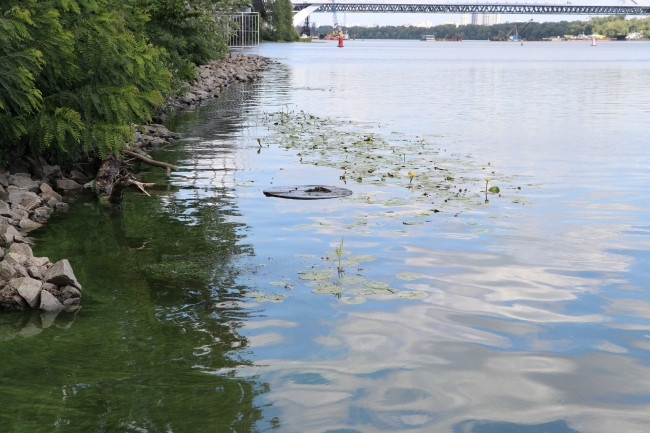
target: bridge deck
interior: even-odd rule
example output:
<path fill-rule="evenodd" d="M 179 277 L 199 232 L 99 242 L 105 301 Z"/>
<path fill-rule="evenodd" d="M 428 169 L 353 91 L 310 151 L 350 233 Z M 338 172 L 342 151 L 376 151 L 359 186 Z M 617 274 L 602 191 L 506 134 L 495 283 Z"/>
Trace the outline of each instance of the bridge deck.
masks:
<path fill-rule="evenodd" d="M 543 4 L 492 4 L 488 3 L 480 4 L 403 4 L 397 3 L 393 4 L 349 3 L 337 3 L 305 2 L 294 4 L 294 11 L 299 11 L 311 6 L 320 6 L 313 12 L 333 12 L 334 8 L 338 12 L 402 13 L 473 13 L 496 14 L 554 14 L 569 15 L 573 14 L 588 15 L 650 15 L 650 6 L 584 6 L 567 4 L 563 5 Z"/>

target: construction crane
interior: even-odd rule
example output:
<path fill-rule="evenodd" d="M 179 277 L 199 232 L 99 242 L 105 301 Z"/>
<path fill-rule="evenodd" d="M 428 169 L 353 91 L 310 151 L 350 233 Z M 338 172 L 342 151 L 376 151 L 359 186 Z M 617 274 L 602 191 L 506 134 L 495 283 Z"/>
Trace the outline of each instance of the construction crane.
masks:
<path fill-rule="evenodd" d="M 520 34 L 524 32 L 524 31 L 527 27 L 533 20 L 534 19 L 530 19 L 519 31 L 516 23 L 513 28 L 505 35 L 505 39 L 508 40 L 508 38 L 512 36 L 512 41 L 516 41 L 520 40 Z M 511 34 L 514 32 L 514 35 Z M 522 43 L 523 45 L 523 40 Z"/>
<path fill-rule="evenodd" d="M 338 21 L 337 17 L 335 0 L 332 0 L 332 4 L 333 20 L 333 30 L 335 31 L 340 30 Z"/>

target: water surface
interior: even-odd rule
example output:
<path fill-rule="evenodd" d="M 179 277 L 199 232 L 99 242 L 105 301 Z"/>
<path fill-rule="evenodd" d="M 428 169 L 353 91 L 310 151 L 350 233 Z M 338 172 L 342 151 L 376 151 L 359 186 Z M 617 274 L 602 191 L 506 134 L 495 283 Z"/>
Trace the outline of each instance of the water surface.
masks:
<path fill-rule="evenodd" d="M 650 152 L 646 144 L 650 106 L 650 46 L 646 43 L 533 43 L 381 41 L 347 41 L 343 50 L 330 43 L 261 45 L 260 53 L 279 61 L 258 83 L 231 87 L 225 95 L 201 110 L 171 119 L 168 125 L 183 134 L 183 141 L 154 155 L 180 166 L 170 177 L 145 167 L 144 180 L 159 182 L 151 198 L 129 193 L 121 210 L 108 213 L 89 198 L 78 201 L 67 215 L 56 217 L 37 234 L 39 255 L 69 258 L 85 290 L 82 310 L 59 318 L 3 316 L 2 423 L 12 431 L 87 431 L 211 432 L 215 431 L 348 432 L 643 432 L 650 421 L 650 217 Z M 264 197 L 262 190 L 278 184 L 322 184 L 350 188 L 353 196 L 337 200 L 294 201 Z M 362 146 L 371 135 L 374 171 L 361 179 L 341 178 L 357 160 L 324 142 L 341 139 L 341 146 Z M 502 189 L 485 203 L 485 178 Z M 437 180 L 435 166 L 448 169 L 454 180 Z M 433 185 L 466 189 L 458 198 Z M 289 134 L 280 119 L 305 126 Z M 386 166 L 395 177 L 379 175 Z M 410 181 L 407 170 L 418 171 Z M 335 249 L 342 248 L 340 265 Z"/>

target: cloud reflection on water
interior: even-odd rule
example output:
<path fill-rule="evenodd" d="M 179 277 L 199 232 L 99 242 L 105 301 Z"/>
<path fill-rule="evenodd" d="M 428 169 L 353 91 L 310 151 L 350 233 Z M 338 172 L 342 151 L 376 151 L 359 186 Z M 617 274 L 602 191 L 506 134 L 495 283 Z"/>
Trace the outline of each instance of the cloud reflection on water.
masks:
<path fill-rule="evenodd" d="M 638 363 L 635 359 L 617 354 L 587 352 L 579 357 L 505 350 L 509 345 L 507 336 L 485 330 L 480 331 L 447 314 L 444 310 L 429 305 L 419 304 L 400 308 L 396 312 L 376 311 L 351 311 L 345 320 L 327 324 L 331 329 L 330 336 L 317 342 L 328 344 L 334 350 L 345 347 L 345 356 L 329 359 L 289 360 L 277 358 L 258 360 L 263 369 L 247 372 L 262 374 L 271 386 L 267 398 L 282 411 L 282 430 L 303 432 L 352 427 L 364 432 L 405 430 L 423 432 L 452 431 L 453 427 L 470 419 L 525 424 L 541 424 L 564 419 L 572 429 L 586 433 L 610 433 L 614 424 L 617 431 L 644 432 L 649 408 L 647 392 L 650 387 L 650 367 Z M 323 376 L 327 381 L 321 384 L 296 383 L 291 377 L 306 372 Z M 525 323 L 527 337 L 536 340 L 539 328 Z"/>

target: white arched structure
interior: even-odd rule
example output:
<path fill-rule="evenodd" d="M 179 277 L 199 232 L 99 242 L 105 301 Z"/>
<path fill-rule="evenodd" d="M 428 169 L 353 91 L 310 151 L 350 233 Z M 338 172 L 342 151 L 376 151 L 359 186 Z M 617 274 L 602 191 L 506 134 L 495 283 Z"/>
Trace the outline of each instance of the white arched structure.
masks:
<path fill-rule="evenodd" d="M 293 17 L 293 23 L 294 27 L 300 25 L 304 22 L 305 18 L 320 7 L 320 5 L 313 5 L 303 9 L 296 13 Z"/>

